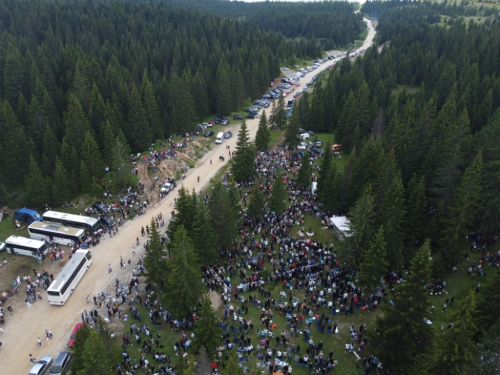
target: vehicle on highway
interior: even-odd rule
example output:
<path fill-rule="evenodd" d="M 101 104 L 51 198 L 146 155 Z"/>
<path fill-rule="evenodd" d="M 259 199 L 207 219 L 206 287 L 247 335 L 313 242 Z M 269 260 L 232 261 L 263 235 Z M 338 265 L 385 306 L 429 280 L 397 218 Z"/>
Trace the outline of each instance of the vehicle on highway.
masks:
<path fill-rule="evenodd" d="M 74 327 L 72 333 L 68 342 L 68 346 L 71 347 L 73 346 L 76 340 L 76 334 L 79 329 L 85 324 L 83 323 L 77 323 Z"/>
<path fill-rule="evenodd" d="M 51 304 L 61 306 L 66 302 L 71 295 L 81 279 L 87 271 L 93 261 L 92 252 L 89 250 L 78 250 L 73 254 L 71 258 L 47 289 L 48 302 Z"/>

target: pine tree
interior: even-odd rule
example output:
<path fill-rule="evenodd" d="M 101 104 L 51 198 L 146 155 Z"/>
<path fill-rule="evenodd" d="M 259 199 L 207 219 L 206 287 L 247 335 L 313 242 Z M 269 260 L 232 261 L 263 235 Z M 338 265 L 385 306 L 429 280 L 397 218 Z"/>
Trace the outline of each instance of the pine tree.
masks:
<path fill-rule="evenodd" d="M 287 204 L 287 194 L 285 186 L 283 180 L 283 178 L 280 171 L 278 171 L 275 179 L 272 186 L 271 195 L 269 199 L 269 210 L 277 214 L 281 214 L 285 211 Z"/>
<path fill-rule="evenodd" d="M 211 218 L 210 212 L 201 199 L 197 205 L 196 213 L 195 213 L 191 231 L 189 235 L 193 242 L 194 247 L 200 259 L 200 263 L 204 265 L 211 264 L 217 260 L 218 255 L 216 251 L 217 239 L 217 235 L 213 228 Z"/>
<path fill-rule="evenodd" d="M 284 95 L 280 95 L 278 99 L 278 103 L 276 107 L 276 113 L 274 118 L 273 121 L 274 126 L 278 129 L 285 129 L 287 124 L 286 111 L 284 99 Z"/>
<path fill-rule="evenodd" d="M 477 312 L 475 315 L 475 320 L 479 330 L 486 331 L 493 325 L 498 325 L 500 319 L 498 313 L 500 310 L 500 300 L 498 297 L 498 293 L 500 286 L 500 274 L 498 273 L 492 275 L 482 287 L 481 290 L 477 297 Z"/>
<path fill-rule="evenodd" d="M 446 249 L 444 256 L 449 265 L 453 265 L 459 260 L 464 243 L 464 238 L 468 235 L 471 224 L 479 205 L 481 188 L 482 162 L 482 154 L 480 152 L 469 167 L 465 171 L 445 214 L 443 236 L 441 240 L 442 248 Z"/>
<path fill-rule="evenodd" d="M 215 107 L 217 112 L 224 115 L 228 115 L 231 111 L 231 83 L 229 78 L 229 74 L 228 65 L 226 62 L 224 56 L 220 60 L 216 74 L 214 91 L 215 97 Z"/>
<path fill-rule="evenodd" d="M 238 210 L 238 206 L 231 203 L 230 195 L 228 191 L 220 185 L 221 187 L 215 191 L 210 202 L 210 213 L 212 221 L 212 226 L 217 236 L 217 249 L 232 249 L 232 246 L 237 233 L 237 227 L 238 223 L 236 210 Z"/>
<path fill-rule="evenodd" d="M 68 185 L 68 173 L 64 166 L 63 162 L 58 158 L 56 164 L 53 178 L 52 191 L 52 200 L 53 204 L 61 205 L 65 202 L 70 199 L 71 193 L 70 188 Z"/>
<path fill-rule="evenodd" d="M 429 243 L 427 240 L 419 250 L 411 262 L 406 282 L 396 286 L 393 304 L 383 304 L 382 309 L 383 315 L 377 317 L 375 332 L 371 338 L 373 352 L 383 364 L 385 369 L 395 373 L 404 374 L 420 373 L 415 370 L 422 357 L 430 352 L 434 334 L 432 326 L 424 322 L 429 305 L 427 292 L 425 288 L 431 276 L 431 256 Z"/>
<path fill-rule="evenodd" d="M 100 177 L 104 174 L 104 166 L 97 142 L 94 139 L 91 133 L 88 131 L 85 135 L 81 149 L 81 159 L 85 164 L 88 172 L 91 176 Z"/>
<path fill-rule="evenodd" d="M 122 132 L 121 136 L 116 137 L 114 141 L 114 146 L 112 150 L 112 172 L 116 175 L 118 183 L 124 188 L 128 183 L 131 175 L 130 166 L 130 149 L 126 143 Z"/>
<path fill-rule="evenodd" d="M 428 372 L 434 374 L 453 375 L 457 375 L 475 373 L 475 355 L 478 349 L 477 345 L 473 338 L 477 331 L 475 323 L 476 301 L 476 295 L 472 290 L 467 297 L 461 301 L 457 309 L 451 312 L 447 319 L 454 324 L 441 333 L 438 338 L 438 349 L 429 365 L 430 371 Z"/>
<path fill-rule="evenodd" d="M 82 194 L 86 194 L 90 192 L 93 179 L 91 174 L 90 174 L 86 164 L 82 159 L 80 162 L 80 190 Z"/>
<path fill-rule="evenodd" d="M 166 303 L 169 309 L 175 317 L 182 318 L 191 312 L 197 304 L 203 292 L 204 287 L 199 270 L 199 263 L 198 256 L 186 231 L 181 224 L 177 229 L 169 247 L 170 257 L 168 264 L 169 271 L 166 275 L 166 285 L 163 294 Z"/>
<path fill-rule="evenodd" d="M 32 155 L 30 158 L 28 172 L 25 178 L 26 195 L 29 204 L 35 207 L 41 207 L 48 202 L 46 188 L 45 180 L 40 169 L 38 164 Z"/>
<path fill-rule="evenodd" d="M 285 136 L 284 143 L 289 146 L 294 146 L 298 145 L 300 132 L 299 133 L 300 123 L 299 115 L 297 113 L 293 113 L 289 123 L 285 131 Z"/>
<path fill-rule="evenodd" d="M 73 147 L 77 150 L 79 150 L 82 144 L 82 140 L 85 139 L 85 134 L 89 129 L 89 125 L 81 104 L 75 94 L 71 93 L 70 92 L 67 109 L 64 115 L 65 133 L 64 139 L 68 145 Z"/>
<path fill-rule="evenodd" d="M 232 171 L 235 181 L 242 182 L 250 181 L 253 177 L 255 172 L 254 161 L 254 149 L 250 142 L 246 121 L 243 119 L 238 136 L 236 150 L 233 154 L 233 160 Z"/>
<path fill-rule="evenodd" d="M 127 137 L 131 142 L 131 147 L 134 152 L 145 150 L 149 147 L 153 139 L 153 134 L 150 126 L 147 120 L 146 115 L 141 100 L 140 94 L 135 85 L 134 85 L 128 99 L 129 114 L 127 122 Z"/>
<path fill-rule="evenodd" d="M 351 210 L 349 215 L 350 221 L 350 229 L 351 236 L 347 239 L 354 251 L 354 264 L 358 265 L 361 264 L 364 259 L 365 252 L 368 248 L 369 242 L 375 232 L 375 223 L 374 200 L 371 185 L 368 185 L 363 194 Z"/>
<path fill-rule="evenodd" d="M 331 146 L 328 142 L 325 147 L 326 152 L 323 154 L 323 158 L 321 164 L 320 170 L 318 176 L 317 186 L 316 191 L 316 195 L 320 201 L 324 203 L 325 197 L 325 193 L 329 184 L 331 185 L 332 181 L 328 180 L 327 177 L 331 167 L 332 163 L 332 155 Z"/>
<path fill-rule="evenodd" d="M 28 161 L 29 155 L 35 150 L 28 150 L 28 140 L 23 130 L 23 128 L 19 122 L 12 108 L 8 102 L 4 100 L 3 107 L 3 114 L 1 109 L 0 112 L 0 118 L 3 123 L 1 126 L 5 128 L 5 138 L 2 140 L 3 144 L 3 157 L 5 161 L 2 173 L 7 177 L 6 181 L 11 185 L 16 186 L 22 182 L 28 169 L 28 163 L 18 162 L 19 158 L 26 158 Z"/>
<path fill-rule="evenodd" d="M 306 189 L 311 185 L 311 181 L 312 171 L 311 163 L 308 156 L 308 155 L 307 151 L 306 153 L 302 158 L 301 164 L 297 175 L 297 184 L 303 188 Z"/>
<path fill-rule="evenodd" d="M 109 375 L 112 368 L 111 358 L 108 354 L 106 349 L 97 331 L 90 330 L 89 334 L 84 342 L 83 355 L 85 359 L 83 362 L 83 366 L 76 371 L 75 374 L 80 375 Z"/>
<path fill-rule="evenodd" d="M 72 374 L 77 374 L 79 370 L 85 368 L 85 364 L 89 358 L 86 358 L 85 349 L 85 344 L 89 339 L 91 334 L 93 333 L 91 328 L 87 324 L 83 324 L 77 331 L 75 335 L 75 340 L 72 346 L 70 347 L 72 360 L 71 358 L 69 368 Z"/>
<path fill-rule="evenodd" d="M 182 186 L 179 190 L 179 195 L 176 201 L 175 207 L 176 211 L 174 219 L 170 221 L 167 231 L 168 236 L 172 242 L 179 226 L 183 226 L 186 231 L 190 234 L 198 206 L 197 205 L 197 195 L 193 190 L 193 196 L 191 196 L 187 190 Z"/>
<path fill-rule="evenodd" d="M 161 241 L 160 234 L 158 228 L 154 219 L 152 219 L 150 225 L 149 240 L 146 255 L 145 253 L 144 264 L 146 271 L 146 275 L 147 281 L 154 285 L 159 286 L 163 284 L 167 270 L 166 252 L 164 251 L 164 247 Z"/>
<path fill-rule="evenodd" d="M 389 263 L 387 260 L 387 252 L 386 248 L 387 244 L 385 240 L 384 227 L 381 225 L 378 231 L 370 242 L 370 246 L 366 252 L 364 262 L 360 264 L 359 279 L 360 286 L 365 287 L 366 292 L 369 294 L 380 284 L 380 279 L 385 276 L 389 269 Z"/>
<path fill-rule="evenodd" d="M 425 193 L 425 182 L 423 177 L 418 177 L 417 175 L 413 175 L 408 184 L 406 192 L 406 199 L 407 205 L 406 216 L 404 226 L 406 234 L 406 246 L 412 254 L 418 243 L 422 241 L 424 235 L 424 231 L 426 218 L 426 211 L 427 201 Z"/>
<path fill-rule="evenodd" d="M 250 196 L 249 201 L 247 213 L 251 218 L 257 219 L 263 217 L 265 210 L 265 199 L 262 191 L 259 186 L 255 186 Z"/>
<path fill-rule="evenodd" d="M 221 371 L 221 375 L 241 375 L 241 367 L 239 366 L 238 355 L 235 351 L 229 351 L 226 355 L 225 366 Z"/>
<path fill-rule="evenodd" d="M 264 111 L 259 122 L 258 130 L 257 131 L 255 141 L 255 145 L 257 150 L 267 150 L 269 146 L 270 138 L 270 131 L 267 122 L 266 112 Z"/>
<path fill-rule="evenodd" d="M 154 94 L 153 87 L 150 81 L 147 76 L 146 69 L 143 74 L 141 90 L 141 95 L 142 103 L 147 122 L 152 133 L 153 139 L 163 139 L 163 128 L 161 122 L 160 111 Z"/>
<path fill-rule="evenodd" d="M 210 359 L 215 355 L 215 354 L 222 341 L 222 334 L 215 310 L 212 307 L 209 295 L 205 295 L 202 304 L 201 309 L 197 315 L 197 319 L 194 325 L 194 332 L 195 336 L 193 340 L 192 345 L 195 354 L 199 353 L 201 348 L 204 347 Z"/>

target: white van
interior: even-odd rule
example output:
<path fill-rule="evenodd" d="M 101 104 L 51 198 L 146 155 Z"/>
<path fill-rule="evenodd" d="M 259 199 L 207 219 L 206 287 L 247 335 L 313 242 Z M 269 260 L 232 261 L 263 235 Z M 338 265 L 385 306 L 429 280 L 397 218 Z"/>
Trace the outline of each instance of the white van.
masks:
<path fill-rule="evenodd" d="M 219 132 L 217 135 L 215 142 L 215 144 L 221 144 L 224 138 L 224 134 L 223 132 Z"/>

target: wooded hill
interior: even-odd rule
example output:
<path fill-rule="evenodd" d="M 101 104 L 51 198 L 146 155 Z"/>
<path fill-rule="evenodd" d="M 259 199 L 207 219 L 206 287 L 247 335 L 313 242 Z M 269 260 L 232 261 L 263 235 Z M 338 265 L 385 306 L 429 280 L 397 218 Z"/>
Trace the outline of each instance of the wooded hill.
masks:
<path fill-rule="evenodd" d="M 171 4 L 201 11 L 214 13 L 226 17 L 249 21 L 264 30 L 277 31 L 289 38 L 300 38 L 301 42 L 295 48 L 301 54 L 311 56 L 318 51 L 344 47 L 355 40 L 366 28 L 361 16 L 355 14 L 355 4 L 347 2 L 328 1 L 318 2 L 266 2 L 248 3 L 240 1 L 202 0 L 169 0 Z"/>
<path fill-rule="evenodd" d="M 350 214 L 357 233 L 353 237 L 357 263 L 362 262 L 371 237 L 383 225 L 388 239 L 388 258 L 393 265 L 402 264 L 411 258 L 417 245 L 427 238 L 432 238 L 432 247 L 437 257 L 444 258 L 445 262 L 436 262 L 442 266 L 451 267 L 466 250 L 464 240 L 472 231 L 483 238 L 492 239 L 500 233 L 500 148 L 500 48 L 498 42 L 499 22 L 481 24 L 456 22 L 448 27 L 434 25 L 438 18 L 429 16 L 429 6 L 417 4 L 392 8 L 382 12 L 378 27 L 379 43 L 387 45 L 380 52 L 377 45 L 353 62 L 345 59 L 321 86 L 316 83 L 314 95 L 300 99 L 296 113 L 303 128 L 319 132 L 334 132 L 336 142 L 341 143 L 349 158 L 345 169 L 340 171 L 334 162 L 322 168 L 318 191 L 322 201 L 331 212 Z M 372 9 L 376 4 L 367 3 Z"/>
<path fill-rule="evenodd" d="M 263 31 L 251 23 L 175 7 L 164 3 L 117 1 L 29 1 L 5 0 L 0 2 L 0 167 L 1 195 L 15 191 L 24 182 L 31 167 L 38 180 L 31 189 L 38 197 L 28 197 L 28 204 L 41 204 L 53 200 L 59 203 L 87 190 L 92 177 L 102 175 L 103 160 L 110 164 L 118 136 L 123 147 L 122 157 L 130 149 L 135 152 L 147 149 L 153 140 L 190 131 L 198 120 L 214 113 L 228 114 L 241 106 L 244 100 L 260 96 L 271 80 L 280 75 L 280 61 L 294 62 L 294 44 L 278 33 Z M 80 160 L 88 170 L 81 171 Z"/>

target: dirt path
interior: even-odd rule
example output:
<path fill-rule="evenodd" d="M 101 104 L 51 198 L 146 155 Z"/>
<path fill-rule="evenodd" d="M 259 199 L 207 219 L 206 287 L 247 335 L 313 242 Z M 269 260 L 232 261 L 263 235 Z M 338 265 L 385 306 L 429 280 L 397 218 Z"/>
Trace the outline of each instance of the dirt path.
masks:
<path fill-rule="evenodd" d="M 120 255 L 126 261 L 129 257 L 136 265 L 138 256 L 142 255 L 144 238 L 140 235 L 140 228 L 149 224 L 152 217 L 161 212 L 165 218 L 169 218 L 176 193 L 169 195 L 148 210 L 146 214 L 124 224 L 117 236 L 109 238 L 93 249 L 94 262 L 66 304 L 60 307 L 49 305 L 44 296 L 44 300 L 33 305 L 30 311 L 25 305 L 20 307 L 14 316 L 10 317 L 4 328 L 5 336 L 0 337 L 3 344 L 0 354 L 0 366 L 2 374 L 20 374 L 27 373 L 31 367 L 29 360 L 30 353 L 37 358 L 47 355 L 56 356 L 61 350 L 65 349 L 72 329 L 75 324 L 81 321 L 80 315 L 88 306 L 85 299 L 87 295 L 93 296 L 113 285 L 119 269 Z M 187 175 L 182 184 L 190 191 L 194 189 L 200 191 L 226 162 L 219 161 L 218 156 L 227 154 L 226 146 L 230 146 L 232 152 L 235 148 L 238 136 L 234 136 L 208 152 Z M 36 345 L 36 337 L 44 338 L 45 329 L 52 331 L 55 337 L 47 344 L 43 339 L 41 348 Z M 257 131 L 259 119 L 247 120 L 250 137 L 252 141 Z M 300 82 L 301 86 L 310 81 L 314 75 L 318 74 L 318 69 L 307 74 Z M 131 251 L 137 237 L 141 240 L 141 246 L 136 247 L 137 255 L 133 257 Z M 147 177 L 147 168 L 142 175 L 140 170 L 140 177 L 143 182 L 150 181 Z M 113 267 L 113 272 L 108 274 L 107 267 L 109 263 Z M 374 33 L 370 30 L 368 37 L 373 39 Z M 266 113 L 269 118 L 271 108 L 266 108 Z M 200 183 L 197 182 L 197 176 L 200 176 Z M 237 126 L 232 126 L 227 129 L 237 128 Z"/>
<path fill-rule="evenodd" d="M 152 205 L 156 204 L 159 200 L 158 193 L 157 195 L 156 190 L 150 190 L 150 186 L 152 185 L 152 182 L 149 176 L 148 171 L 148 167 L 149 163 L 139 163 L 138 168 L 138 175 L 140 182 L 144 184 L 151 206 Z"/>

